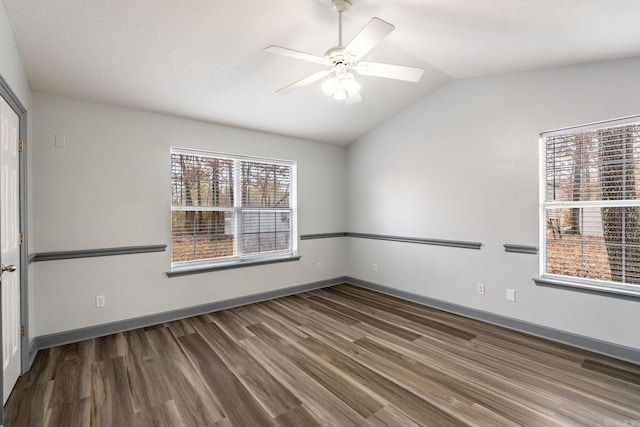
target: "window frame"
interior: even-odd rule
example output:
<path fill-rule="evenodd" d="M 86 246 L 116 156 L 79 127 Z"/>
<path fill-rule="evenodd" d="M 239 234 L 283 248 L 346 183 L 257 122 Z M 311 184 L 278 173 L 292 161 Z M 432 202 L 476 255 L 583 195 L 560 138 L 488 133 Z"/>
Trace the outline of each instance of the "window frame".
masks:
<path fill-rule="evenodd" d="M 621 127 L 640 123 L 640 115 L 635 115 L 622 118 L 596 122 L 585 125 L 563 128 L 540 133 L 539 138 L 539 240 L 540 244 L 539 267 L 539 276 L 533 279 L 537 285 L 558 287 L 583 291 L 609 294 L 613 296 L 630 297 L 634 299 L 640 297 L 640 285 L 611 281 L 600 280 L 547 273 L 547 231 L 546 210 L 550 208 L 601 207 L 631 207 L 640 206 L 640 200 L 605 200 L 574 202 L 547 202 L 547 139 L 550 137 L 580 133 L 614 127 Z"/>
<path fill-rule="evenodd" d="M 191 209 L 185 206 L 174 206 L 171 193 L 170 206 L 171 218 L 174 211 L 209 211 L 232 212 L 234 228 L 234 251 L 232 256 L 175 262 L 173 260 L 173 219 L 170 226 L 171 244 L 170 256 L 171 262 L 170 270 L 167 274 L 169 277 L 211 271 L 299 260 L 298 250 L 297 205 L 297 165 L 296 161 L 234 154 L 204 150 L 176 147 L 170 147 L 170 165 L 174 154 L 180 154 L 234 161 L 233 186 L 233 206 L 207 207 L 195 206 Z M 288 168 L 290 173 L 289 192 L 289 208 L 243 206 L 242 187 L 242 162 L 250 162 L 284 166 Z M 286 212 L 290 214 L 289 239 L 289 244 L 287 249 L 249 253 L 243 254 L 242 211 L 250 212 L 261 211 L 270 211 Z M 170 180 L 173 186 L 173 175 Z"/>

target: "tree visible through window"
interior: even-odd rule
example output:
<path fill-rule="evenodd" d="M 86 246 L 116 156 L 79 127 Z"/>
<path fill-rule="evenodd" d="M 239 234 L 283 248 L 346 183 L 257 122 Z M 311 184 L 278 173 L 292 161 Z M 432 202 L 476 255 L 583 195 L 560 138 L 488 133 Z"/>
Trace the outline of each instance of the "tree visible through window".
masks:
<path fill-rule="evenodd" d="M 543 275 L 554 275 L 617 286 L 640 285 L 640 116 L 610 122 L 542 134 L 544 157 L 544 183 L 545 187 L 543 203 L 544 229 Z"/>
<path fill-rule="evenodd" d="M 171 149 L 172 198 L 172 231 L 171 254 L 173 266 L 224 260 L 233 261 L 248 257 L 274 256 L 294 254 L 296 250 L 295 221 L 295 163 L 243 157 L 178 149 Z"/>

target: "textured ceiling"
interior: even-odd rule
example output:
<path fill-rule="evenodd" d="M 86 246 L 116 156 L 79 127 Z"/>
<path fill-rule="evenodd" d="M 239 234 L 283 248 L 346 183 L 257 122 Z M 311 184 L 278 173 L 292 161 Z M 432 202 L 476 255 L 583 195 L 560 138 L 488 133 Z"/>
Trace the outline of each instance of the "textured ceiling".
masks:
<path fill-rule="evenodd" d="M 640 0 L 352 0 L 353 7 L 344 14 L 344 42 L 349 42 L 373 15 L 394 24 L 397 28 L 363 59 L 422 67 L 426 70 L 421 82 L 412 83 L 355 75 L 362 86 L 362 102 L 348 107 L 322 94 L 319 82 L 287 95 L 275 94 L 275 90 L 324 68 L 319 65 L 264 52 L 262 48 L 274 44 L 320 55 L 337 43 L 337 14 L 329 7 L 329 0 L 229 1 L 201 0 L 3 0 L 10 20 L 32 90 L 331 143 L 347 144 L 454 79 L 571 64 L 640 56 Z"/>

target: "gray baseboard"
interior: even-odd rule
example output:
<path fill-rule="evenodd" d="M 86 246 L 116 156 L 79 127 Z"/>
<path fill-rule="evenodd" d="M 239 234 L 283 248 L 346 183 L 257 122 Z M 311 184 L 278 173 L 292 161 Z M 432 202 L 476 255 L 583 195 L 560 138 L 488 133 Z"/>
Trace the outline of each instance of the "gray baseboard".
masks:
<path fill-rule="evenodd" d="M 36 338 L 30 341 L 28 352 L 27 361 L 28 366 L 26 367 L 25 372 L 31 369 L 32 366 L 38 351 Z"/>
<path fill-rule="evenodd" d="M 261 293 L 244 296 L 211 303 L 130 319 L 73 330 L 36 337 L 35 341 L 33 359 L 35 354 L 39 350 L 126 331 L 150 326 L 194 316 L 263 301 L 287 296 L 347 282 L 347 278 L 343 276 L 335 278 Z"/>
<path fill-rule="evenodd" d="M 396 297 L 455 314 L 474 319 L 556 342 L 572 346 L 636 364 L 640 364 L 640 349 L 619 345 L 572 333 L 524 321 L 479 310 L 403 291 L 397 289 L 347 276 L 346 282 L 367 289 Z"/>

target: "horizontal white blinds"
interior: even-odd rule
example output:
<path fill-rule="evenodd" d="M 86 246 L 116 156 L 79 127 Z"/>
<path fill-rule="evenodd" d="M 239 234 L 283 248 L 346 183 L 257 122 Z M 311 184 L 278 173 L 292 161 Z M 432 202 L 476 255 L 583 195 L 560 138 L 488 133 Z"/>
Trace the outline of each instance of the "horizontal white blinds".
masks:
<path fill-rule="evenodd" d="M 638 238 L 638 207 L 591 208 L 545 209 L 546 235 L 546 273 L 572 277 L 624 283 L 640 284 L 640 242 Z"/>
<path fill-rule="evenodd" d="M 254 257 L 263 254 L 291 252 L 293 245 L 294 198 L 293 193 L 294 168 L 292 162 L 272 161 L 194 151 L 174 149 L 171 154 L 172 209 L 172 264 L 229 258 Z"/>
<path fill-rule="evenodd" d="M 172 212 L 172 238 L 171 247 L 172 263 L 230 257 L 234 256 L 235 234 L 234 212 L 196 211 L 181 210 Z"/>
<path fill-rule="evenodd" d="M 287 211 L 253 210 L 245 210 L 242 211 L 242 245 L 243 253 L 248 254 L 286 250 L 289 250 L 291 246 L 291 212 Z"/>
<path fill-rule="evenodd" d="M 171 160 L 172 184 L 172 206 L 207 207 L 233 207 L 234 203 L 235 164 L 233 160 L 200 155 L 181 153 L 172 153 Z"/>
<path fill-rule="evenodd" d="M 290 208 L 291 173 L 292 171 L 290 166 L 245 160 L 241 162 L 242 178 L 242 206 L 246 208 Z"/>
<path fill-rule="evenodd" d="M 640 195 L 640 179 L 636 181 L 635 176 L 640 158 L 640 125 L 628 125 L 622 127 L 588 131 L 550 137 L 546 137 L 546 201 L 570 202 L 587 201 L 638 200 Z"/>
<path fill-rule="evenodd" d="M 626 120 L 624 124 L 614 126 L 603 124 L 601 128 L 569 129 L 566 133 L 556 132 L 543 136 L 545 171 L 544 207 L 545 235 L 545 273 L 580 278 L 619 283 L 640 284 L 640 117 L 634 122 Z"/>

